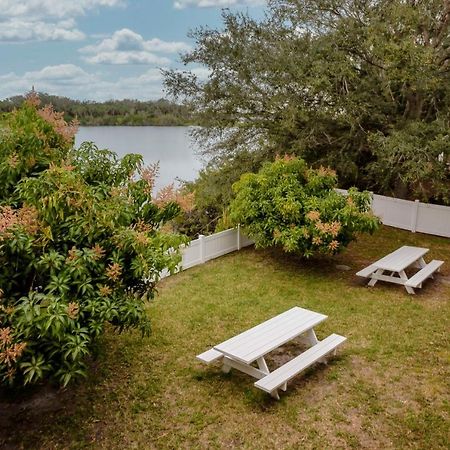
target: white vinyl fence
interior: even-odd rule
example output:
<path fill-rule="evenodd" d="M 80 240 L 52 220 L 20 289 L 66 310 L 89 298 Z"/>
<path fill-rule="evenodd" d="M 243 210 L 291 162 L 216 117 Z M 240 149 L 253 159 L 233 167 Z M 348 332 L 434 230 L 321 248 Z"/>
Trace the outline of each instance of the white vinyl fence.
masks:
<path fill-rule="evenodd" d="M 239 226 L 234 229 L 230 229 L 208 236 L 200 235 L 198 239 L 193 240 L 188 244 L 181 247 L 182 261 L 180 265 L 180 270 L 185 270 L 194 266 L 205 263 L 207 261 L 240 249 L 253 244 L 253 241 L 242 234 Z M 165 271 L 160 275 L 163 278 L 169 275 L 169 271 Z"/>
<path fill-rule="evenodd" d="M 183 270 L 205 262 L 231 252 L 239 250 L 243 247 L 253 244 L 253 241 L 250 240 L 242 234 L 239 225 L 237 228 L 224 231 L 208 236 L 201 235 L 198 239 L 191 241 L 186 247 L 182 249 L 182 261 L 181 265 Z"/>
<path fill-rule="evenodd" d="M 446 237 L 450 237 L 450 207 L 438 205 L 423 203 L 417 200 L 411 201 L 374 194 L 372 200 L 372 210 L 374 214 L 381 218 L 383 224 L 397 228 L 408 230 L 414 232 L 419 232 Z M 338 189 L 338 191 L 346 195 L 347 191 Z"/>
<path fill-rule="evenodd" d="M 450 207 L 423 203 L 417 201 L 408 201 L 374 194 L 372 198 L 372 209 L 375 215 L 381 218 L 383 224 L 415 232 L 419 232 L 446 237 L 450 237 Z M 181 249 L 182 255 L 182 261 L 180 265 L 180 270 L 184 270 L 250 245 L 255 243 L 243 235 L 239 227 L 224 231 L 208 236 L 201 235 L 198 239 L 192 241 Z M 161 275 L 162 279 L 169 275 L 169 271 L 164 271 Z M 346 196 L 347 190 L 338 189 L 336 190 Z"/>

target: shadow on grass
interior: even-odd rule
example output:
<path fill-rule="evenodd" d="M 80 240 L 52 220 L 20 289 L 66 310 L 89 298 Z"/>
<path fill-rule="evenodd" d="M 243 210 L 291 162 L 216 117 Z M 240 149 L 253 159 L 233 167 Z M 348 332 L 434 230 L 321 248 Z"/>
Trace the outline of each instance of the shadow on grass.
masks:
<path fill-rule="evenodd" d="M 126 363 L 130 338 L 134 340 L 132 336 L 127 339 L 128 343 L 121 342 L 111 330 L 97 346 L 95 357 L 88 362 L 88 380 L 79 379 L 64 389 L 55 384 L 48 383 L 26 388 L 11 390 L 7 392 L 0 392 L 0 448 L 12 449 L 19 448 L 54 448 L 60 445 L 64 447 L 75 445 L 81 447 L 88 445 L 97 439 L 101 435 L 102 421 L 102 399 L 108 398 L 109 407 L 114 403 L 113 386 L 129 378 L 129 364 Z"/>
<path fill-rule="evenodd" d="M 209 397 L 220 395 L 228 398 L 235 402 L 241 403 L 248 406 L 257 412 L 276 412 L 291 397 L 301 396 L 308 391 L 311 384 L 324 387 L 324 392 L 333 391 L 333 383 L 339 378 L 339 374 L 333 373 L 333 369 L 341 367 L 348 359 L 347 354 L 340 354 L 333 356 L 329 356 L 325 363 L 317 363 L 302 372 L 288 382 L 286 392 L 279 389 L 280 401 L 274 398 L 269 394 L 253 386 L 255 379 L 233 368 L 228 374 L 221 371 L 221 366 L 217 364 L 207 368 L 194 370 L 191 377 L 196 382 L 201 382 Z M 282 362 L 276 357 L 279 355 L 269 354 L 267 362 L 272 371 L 277 367 L 304 351 L 297 345 L 291 343 L 284 347 L 283 355 Z M 303 349 L 307 346 L 302 345 Z"/>

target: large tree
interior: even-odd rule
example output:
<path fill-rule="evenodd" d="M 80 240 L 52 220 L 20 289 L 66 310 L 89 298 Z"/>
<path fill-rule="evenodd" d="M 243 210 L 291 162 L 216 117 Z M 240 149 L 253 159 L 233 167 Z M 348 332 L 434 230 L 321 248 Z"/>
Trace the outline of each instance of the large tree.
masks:
<path fill-rule="evenodd" d="M 327 164 L 336 169 L 343 186 L 355 185 L 378 192 L 450 203 L 450 177 L 447 163 L 450 155 L 449 121 L 450 91 L 450 34 L 450 0 L 270 0 L 264 20 L 255 20 L 245 14 L 223 10 L 223 29 L 200 28 L 191 34 L 196 40 L 196 48 L 182 57 L 185 64 L 200 64 L 209 68 L 209 77 L 204 81 L 192 72 L 166 71 L 166 86 L 170 94 L 182 98 L 192 106 L 204 127 L 196 131 L 197 136 L 207 147 L 206 152 L 213 156 L 210 166 L 236 166 L 235 177 L 279 153 L 297 154 L 313 165 Z"/>

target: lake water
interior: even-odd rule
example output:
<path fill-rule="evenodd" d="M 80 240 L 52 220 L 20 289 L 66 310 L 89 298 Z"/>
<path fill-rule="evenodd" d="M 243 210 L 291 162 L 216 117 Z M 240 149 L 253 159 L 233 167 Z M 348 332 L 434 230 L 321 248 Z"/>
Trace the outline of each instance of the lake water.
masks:
<path fill-rule="evenodd" d="M 191 181 L 195 179 L 202 165 L 200 158 L 196 156 L 196 149 L 194 141 L 189 136 L 189 127 L 162 127 L 144 126 L 140 127 L 120 126 L 100 126 L 96 127 L 80 127 L 75 140 L 76 147 L 86 141 L 92 141 L 101 149 L 105 148 L 116 152 L 120 157 L 128 153 L 138 153 L 142 155 L 146 164 L 160 162 L 160 175 L 156 183 L 157 189 L 173 182 L 178 179 Z"/>

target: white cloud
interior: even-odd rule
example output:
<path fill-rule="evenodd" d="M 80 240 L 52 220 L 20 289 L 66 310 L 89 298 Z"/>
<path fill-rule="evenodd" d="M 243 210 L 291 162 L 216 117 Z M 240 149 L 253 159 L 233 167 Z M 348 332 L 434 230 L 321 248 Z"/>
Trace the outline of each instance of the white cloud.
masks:
<path fill-rule="evenodd" d="M 78 66 L 71 64 L 62 64 L 60 65 L 48 66 L 36 71 L 30 71 L 20 75 L 13 73 L 0 76 L 0 99 L 22 94 L 31 90 L 32 86 L 38 91 L 56 95 L 66 96 L 74 99 L 103 101 L 111 99 L 122 99 L 127 98 L 144 100 L 164 98 L 163 83 L 163 76 L 159 68 L 150 68 L 138 75 L 121 77 L 115 80 L 111 80 L 99 73 L 90 73 Z M 210 73 L 209 69 L 198 66 L 190 69 L 201 80 L 206 80 Z"/>
<path fill-rule="evenodd" d="M 190 6 L 203 8 L 212 7 L 222 7 L 241 6 L 245 5 L 252 6 L 257 6 L 265 4 L 268 0 L 177 0 L 173 2 L 176 9 L 183 9 Z"/>
<path fill-rule="evenodd" d="M 153 64 L 158 65 L 165 65 L 171 63 L 168 58 L 156 56 L 150 53 L 129 51 L 129 52 L 120 51 L 118 52 L 103 52 L 83 59 L 92 64 L 107 64 L 116 65 L 139 64 L 149 65 Z"/>
<path fill-rule="evenodd" d="M 76 26 L 75 18 L 85 14 L 90 10 L 105 7 L 122 6 L 122 0 L 0 0 L 0 41 L 9 42 L 30 41 L 79 40 L 84 39 L 85 35 Z"/>
<path fill-rule="evenodd" d="M 87 56 L 83 57 L 87 62 L 95 64 L 149 64 L 166 65 L 171 62 L 168 58 L 155 55 L 155 53 L 162 53 L 167 54 L 190 50 L 190 48 L 185 42 L 168 42 L 155 38 L 150 40 L 146 40 L 139 34 L 125 28 L 114 32 L 112 36 L 101 41 L 100 43 L 84 47 L 79 51 Z"/>
<path fill-rule="evenodd" d="M 25 72 L 24 78 L 36 81 L 43 81 L 62 84 L 75 80 L 79 84 L 85 84 L 91 82 L 94 78 L 78 66 L 71 64 L 60 64 L 62 65 L 47 66 L 38 71 Z"/>
<path fill-rule="evenodd" d="M 96 81 L 96 77 L 89 74 L 79 67 L 72 64 L 61 64 L 63 65 L 48 66 L 38 71 L 34 71 L 26 72 L 21 76 L 11 73 L 0 76 L 0 96 L 5 97 L 21 94 L 29 91 L 33 85 L 37 90 L 47 92 L 64 92 L 67 88 L 70 92 L 72 87 L 85 88 Z M 60 95 L 71 95 L 67 92 Z"/>
<path fill-rule="evenodd" d="M 0 0 L 0 18 L 26 17 L 30 18 L 32 17 L 40 19 L 51 17 L 60 19 L 65 18 L 71 18 L 85 14 L 89 10 L 95 9 L 99 7 L 109 7 L 120 6 L 124 4 L 122 0 Z"/>
<path fill-rule="evenodd" d="M 32 86 L 38 91 L 84 100 L 94 100 L 101 101 L 112 99 L 134 98 L 144 100 L 161 98 L 163 94 L 162 87 L 163 78 L 159 69 L 152 68 L 137 76 L 122 77 L 113 81 L 107 80 L 101 75 L 88 73 L 78 66 L 71 64 L 62 64 L 64 65 L 48 66 L 38 71 L 27 72 L 22 75 L 11 73 L 0 76 L 0 99 L 28 92 Z"/>
<path fill-rule="evenodd" d="M 0 41 L 9 41 L 13 42 L 22 41 L 61 41 L 59 40 L 75 41 L 84 39 L 86 35 L 76 28 L 74 20 L 70 19 L 53 23 L 48 23 L 40 21 L 33 21 L 25 19 L 17 19 L 15 18 L 0 24 Z"/>

